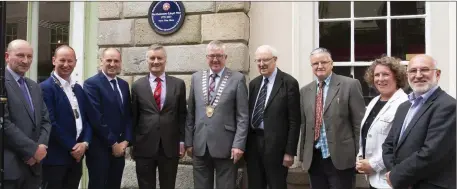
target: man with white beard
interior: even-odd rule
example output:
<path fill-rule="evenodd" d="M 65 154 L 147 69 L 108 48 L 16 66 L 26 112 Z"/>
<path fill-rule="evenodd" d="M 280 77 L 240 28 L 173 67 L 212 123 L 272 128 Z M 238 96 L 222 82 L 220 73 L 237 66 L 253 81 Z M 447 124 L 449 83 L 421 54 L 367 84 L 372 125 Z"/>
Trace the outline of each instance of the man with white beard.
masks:
<path fill-rule="evenodd" d="M 383 145 L 383 159 L 388 171 L 386 174 L 387 181 L 394 189 L 404 189 L 408 188 L 415 189 L 456 188 L 455 178 L 456 172 L 456 100 L 441 89 L 438 85 L 441 72 L 437 67 L 436 61 L 430 56 L 426 55 L 417 55 L 410 60 L 407 71 L 409 84 L 414 92 L 408 95 L 409 100 L 400 105 L 393 121 L 392 127 Z"/>

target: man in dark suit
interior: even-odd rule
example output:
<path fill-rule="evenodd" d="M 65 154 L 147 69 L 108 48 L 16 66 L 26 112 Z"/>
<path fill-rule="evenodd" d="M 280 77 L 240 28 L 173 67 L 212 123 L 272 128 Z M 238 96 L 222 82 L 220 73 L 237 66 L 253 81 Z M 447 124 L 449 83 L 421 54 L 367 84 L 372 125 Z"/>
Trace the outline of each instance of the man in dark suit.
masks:
<path fill-rule="evenodd" d="M 138 183 L 140 189 L 156 188 L 156 172 L 157 166 L 159 171 L 160 188 L 165 189 L 174 189 L 178 165 L 179 158 L 183 156 L 185 152 L 184 145 L 184 132 L 187 112 L 186 101 L 186 89 L 184 80 L 165 74 L 165 68 L 167 61 L 167 55 L 164 47 L 157 45 L 152 45 L 148 50 L 146 54 L 146 60 L 149 66 L 150 74 L 136 81 L 132 86 L 133 132 L 134 130 L 133 153 L 134 159 L 136 163 L 136 168 Z"/>
<path fill-rule="evenodd" d="M 3 157 L 4 169 L 4 176 L 2 186 L 5 189 L 38 189 L 41 183 L 42 167 L 41 162 L 47 154 L 47 148 L 51 127 L 46 106 L 43 100 L 41 89 L 37 83 L 28 78 L 24 77 L 25 73 L 29 70 L 33 56 L 33 49 L 27 41 L 18 39 L 9 43 L 5 54 L 5 58 L 7 65 L 5 72 L 5 86 L 7 94 L 7 103 L 5 108 L 4 121 L 4 135 L 2 140 L 5 142 Z"/>
<path fill-rule="evenodd" d="M 425 55 L 417 55 L 409 61 L 407 71 L 409 84 L 413 91 L 408 96 L 409 100 L 401 104 L 398 109 L 393 121 L 392 127 L 383 145 L 383 159 L 387 169 L 386 177 L 389 184 L 396 189 L 404 189 L 408 188 L 417 189 L 442 189 L 440 188 L 452 189 L 456 189 L 456 99 L 450 96 L 438 86 L 441 72 L 437 67 L 436 62 L 432 57 Z"/>
<path fill-rule="evenodd" d="M 248 113 L 248 93 L 246 85 L 245 76 L 239 72 L 232 71 L 225 66 L 227 55 L 225 49 L 225 45 L 219 41 L 212 41 L 207 46 L 207 62 L 210 69 L 197 72 L 192 75 L 192 79 L 190 93 L 188 101 L 188 114 L 187 118 L 185 143 L 188 153 L 193 159 L 194 188 L 203 189 L 214 189 L 214 172 L 216 172 L 216 189 L 235 189 L 237 170 L 236 164 L 243 154 L 245 149 L 249 118 Z"/>
<path fill-rule="evenodd" d="M 311 67 L 316 79 L 300 90 L 301 96 L 302 132 L 301 153 L 300 157 L 303 158 L 302 168 L 308 172 L 312 188 L 325 189 L 346 189 L 355 188 L 355 167 L 356 157 L 358 150 L 360 124 L 364 116 L 365 106 L 360 82 L 355 79 L 338 75 L 332 72 L 333 66 L 333 62 L 330 52 L 324 48 L 318 48 L 313 50 L 310 56 Z"/>
<path fill-rule="evenodd" d="M 101 120 L 103 124 L 106 124 L 109 129 L 98 131 L 94 130 L 91 146 L 88 151 L 86 160 L 89 173 L 89 180 L 88 189 L 118 189 L 120 188 L 125 162 L 125 151 L 132 139 L 131 122 L 131 102 L 129 86 L 127 82 L 116 75 L 120 72 L 122 62 L 120 52 L 114 48 L 108 48 L 103 51 L 101 56 L 102 68 L 100 72 L 85 81 L 84 88 L 96 110 L 102 115 Z"/>
<path fill-rule="evenodd" d="M 40 84 L 43 92 L 43 97 L 48 109 L 52 126 L 47 157 L 43 160 L 43 188 L 48 189 L 77 189 L 82 175 L 82 159 L 88 146 L 92 137 L 92 129 L 88 121 L 88 117 L 94 114 L 86 112 L 86 106 L 92 107 L 81 85 L 77 84 L 71 76 L 77 62 L 74 50 L 70 46 L 62 45 L 55 50 L 55 54 L 52 59 L 54 67 L 54 71 L 49 78 Z"/>
<path fill-rule="evenodd" d="M 245 158 L 247 162 L 248 182 L 248 188 L 266 189 L 268 184 L 268 189 L 283 189 L 287 188 L 286 180 L 288 172 L 288 168 L 293 164 L 297 149 L 300 127 L 300 107 L 299 102 L 300 98 L 298 81 L 288 74 L 283 72 L 276 67 L 277 55 L 276 49 L 267 45 L 259 47 L 255 53 L 255 60 L 261 75 L 252 80 L 249 84 L 249 106 L 250 124 L 247 142 Z"/>

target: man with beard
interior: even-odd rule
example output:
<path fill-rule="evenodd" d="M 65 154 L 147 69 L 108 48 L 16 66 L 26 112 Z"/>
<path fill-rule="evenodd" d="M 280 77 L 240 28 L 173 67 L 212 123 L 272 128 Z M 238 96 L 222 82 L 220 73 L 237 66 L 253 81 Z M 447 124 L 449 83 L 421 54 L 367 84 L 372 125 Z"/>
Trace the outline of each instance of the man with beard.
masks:
<path fill-rule="evenodd" d="M 214 170 L 216 173 L 216 189 L 235 189 L 236 177 L 237 171 L 236 164 L 240 159 L 244 153 L 249 120 L 248 111 L 248 95 L 246 83 L 244 75 L 225 67 L 227 56 L 225 46 L 221 41 L 212 41 L 207 46 L 207 52 L 206 59 L 209 69 L 197 72 L 192 75 L 190 93 L 188 101 L 188 112 L 185 136 L 185 144 L 188 153 L 193 159 L 194 188 L 203 189 L 214 189 Z"/>
<path fill-rule="evenodd" d="M 54 71 L 49 78 L 40 84 L 43 92 L 43 96 L 49 111 L 49 116 L 52 124 L 52 128 L 49 143 L 48 154 L 43 162 L 43 188 L 48 189 L 77 189 L 82 175 L 82 159 L 92 137 L 92 129 L 88 119 L 92 118 L 93 121 L 98 121 L 94 115 L 92 106 L 86 94 L 83 89 L 71 76 L 77 62 L 75 52 L 70 46 L 62 45 L 55 50 L 55 54 L 52 59 L 54 67 Z"/>
<path fill-rule="evenodd" d="M 120 72 L 122 63 L 120 52 L 114 48 L 108 48 L 103 51 L 101 56 L 102 68 L 100 72 L 85 81 L 84 88 L 87 92 L 90 99 L 95 108 L 101 115 L 101 123 L 108 125 L 104 130 L 94 131 L 91 146 L 87 153 L 87 165 L 89 173 L 89 180 L 88 189 L 119 189 L 121 184 L 122 176 L 125 164 L 125 151 L 132 139 L 131 122 L 131 102 L 129 86 L 127 82 L 117 76 Z"/>
<path fill-rule="evenodd" d="M 393 121 L 392 127 L 383 145 L 383 157 L 384 163 L 389 172 L 386 173 L 387 182 L 395 189 L 407 189 L 405 188 L 421 189 L 456 188 L 455 178 L 456 172 L 456 100 L 441 89 L 438 85 L 441 72 L 437 67 L 436 62 L 431 56 L 425 55 L 417 55 L 409 61 L 407 70 L 408 82 L 413 91 L 408 96 L 409 100 L 400 105 Z"/>

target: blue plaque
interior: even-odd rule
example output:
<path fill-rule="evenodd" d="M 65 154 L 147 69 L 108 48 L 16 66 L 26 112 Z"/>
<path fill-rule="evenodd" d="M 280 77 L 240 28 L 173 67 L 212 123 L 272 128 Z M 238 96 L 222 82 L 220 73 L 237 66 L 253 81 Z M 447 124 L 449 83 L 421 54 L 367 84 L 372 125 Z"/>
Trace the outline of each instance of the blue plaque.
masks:
<path fill-rule="evenodd" d="M 177 32 L 181 27 L 184 21 L 185 17 L 185 9 L 183 3 L 180 1 L 154 1 L 151 5 L 149 9 L 148 16 L 149 23 L 153 30 L 157 33 L 161 35 L 168 35 Z"/>

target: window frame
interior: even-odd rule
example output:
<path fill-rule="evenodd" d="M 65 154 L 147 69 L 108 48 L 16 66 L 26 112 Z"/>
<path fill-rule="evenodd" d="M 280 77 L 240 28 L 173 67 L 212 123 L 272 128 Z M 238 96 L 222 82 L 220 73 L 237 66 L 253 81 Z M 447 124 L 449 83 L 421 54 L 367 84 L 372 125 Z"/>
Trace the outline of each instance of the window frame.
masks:
<path fill-rule="evenodd" d="M 12 22 L 10 23 L 6 23 L 5 30 L 5 49 L 6 49 L 9 42 L 18 38 L 18 32 L 17 34 L 18 27 L 18 23 Z M 9 40 L 10 39 L 12 40 Z"/>

